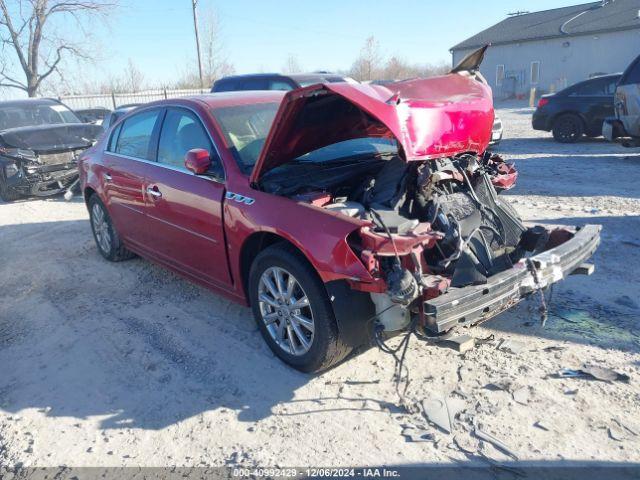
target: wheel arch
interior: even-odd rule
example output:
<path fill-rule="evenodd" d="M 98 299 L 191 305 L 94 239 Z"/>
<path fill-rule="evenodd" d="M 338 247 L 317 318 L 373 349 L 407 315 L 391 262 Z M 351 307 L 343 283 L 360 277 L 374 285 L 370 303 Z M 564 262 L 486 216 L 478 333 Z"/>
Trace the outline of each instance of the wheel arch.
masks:
<path fill-rule="evenodd" d="M 277 233 L 266 231 L 259 231 L 253 233 L 247 237 L 242 245 L 240 253 L 240 279 L 245 298 L 249 299 L 248 290 L 249 275 L 251 267 L 256 258 L 262 251 L 271 246 L 277 244 L 283 244 L 295 250 L 313 269 L 319 277 L 318 271 L 311 260 L 307 257 L 301 248 L 292 241 Z"/>
<path fill-rule="evenodd" d="M 94 189 L 90 186 L 86 186 L 83 191 L 83 196 L 86 207 L 89 209 L 89 199 L 90 199 L 92 195 L 97 194 L 96 190 Z"/>

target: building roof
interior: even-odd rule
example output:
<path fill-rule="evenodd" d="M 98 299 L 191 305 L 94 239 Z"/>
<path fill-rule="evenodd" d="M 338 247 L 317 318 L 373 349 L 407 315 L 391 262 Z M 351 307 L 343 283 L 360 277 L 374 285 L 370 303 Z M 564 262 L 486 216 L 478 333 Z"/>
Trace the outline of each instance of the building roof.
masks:
<path fill-rule="evenodd" d="M 489 44 L 501 44 L 575 35 L 591 34 L 601 32 L 640 28 L 640 0 L 610 0 L 605 2 L 601 1 L 512 16 L 467 39 L 451 48 L 451 50 L 468 49 Z"/>

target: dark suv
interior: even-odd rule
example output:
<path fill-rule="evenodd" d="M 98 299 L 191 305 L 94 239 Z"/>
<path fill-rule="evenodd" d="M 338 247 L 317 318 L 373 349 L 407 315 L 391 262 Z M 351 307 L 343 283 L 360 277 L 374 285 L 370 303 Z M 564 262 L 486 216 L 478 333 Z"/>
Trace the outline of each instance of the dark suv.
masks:
<path fill-rule="evenodd" d="M 214 82 L 211 92 L 241 91 L 252 90 L 281 90 L 286 91 L 319 83 L 330 83 L 350 81 L 356 82 L 349 78 L 334 74 L 323 72 L 321 73 L 298 74 L 286 75 L 272 73 L 264 74 L 253 74 L 230 76 L 222 78 Z"/>
<path fill-rule="evenodd" d="M 532 125 L 535 130 L 552 131 L 555 140 L 564 143 L 571 143 L 576 141 L 584 134 L 591 137 L 596 137 L 601 135 L 604 119 L 614 114 L 614 95 L 617 83 L 622 74 L 612 74 L 598 77 L 575 84 L 555 94 L 545 95 L 541 98 L 532 119 Z"/>

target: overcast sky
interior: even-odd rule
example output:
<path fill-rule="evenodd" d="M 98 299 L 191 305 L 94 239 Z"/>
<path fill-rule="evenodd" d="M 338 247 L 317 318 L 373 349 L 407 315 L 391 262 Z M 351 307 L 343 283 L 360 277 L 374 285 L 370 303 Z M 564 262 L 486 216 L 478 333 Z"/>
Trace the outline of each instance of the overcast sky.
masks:
<path fill-rule="evenodd" d="M 199 0 L 200 9 L 215 8 L 221 23 L 225 54 L 238 73 L 281 70 L 289 53 L 294 55 L 305 70 L 339 70 L 348 69 L 368 36 L 374 35 L 379 42 L 383 54 L 400 56 L 412 63 L 450 61 L 449 47 L 506 17 L 507 13 L 522 10 L 536 11 L 579 3 L 575 1 L 551 0 L 455 0 L 441 1 L 413 0 L 378 1 L 368 0 Z M 81 74 L 89 79 L 115 76 L 124 69 L 129 59 L 142 71 L 147 82 L 156 84 L 174 81 L 195 59 L 191 0 L 121 0 L 121 7 L 111 15 L 107 26 L 95 26 L 93 35 L 103 58 L 97 65 L 84 68 Z"/>

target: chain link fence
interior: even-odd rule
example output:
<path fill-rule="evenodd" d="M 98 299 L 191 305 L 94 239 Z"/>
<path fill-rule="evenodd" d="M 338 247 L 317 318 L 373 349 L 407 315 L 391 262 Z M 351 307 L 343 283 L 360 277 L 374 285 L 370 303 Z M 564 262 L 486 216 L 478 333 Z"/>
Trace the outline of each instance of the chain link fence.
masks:
<path fill-rule="evenodd" d="M 184 89 L 178 90 L 159 89 L 128 93 L 115 93 L 76 95 L 64 96 L 60 96 L 59 100 L 68 106 L 73 109 L 104 108 L 111 110 L 124 105 L 144 103 L 171 98 L 181 97 L 209 93 L 208 89 Z"/>

